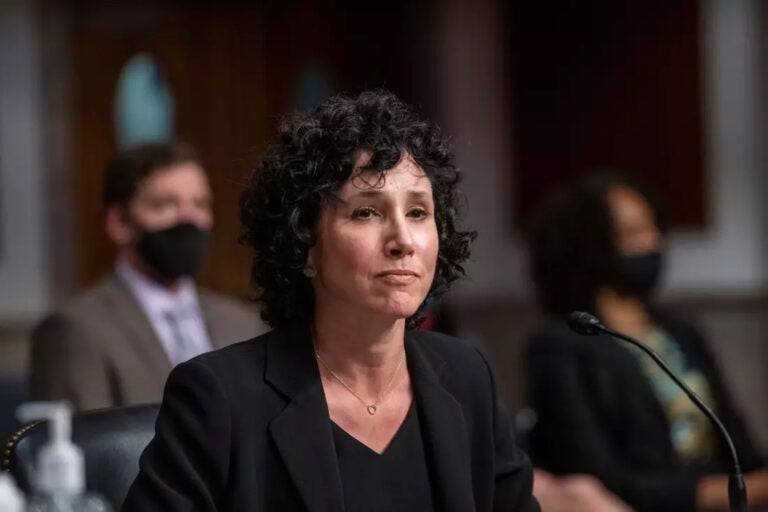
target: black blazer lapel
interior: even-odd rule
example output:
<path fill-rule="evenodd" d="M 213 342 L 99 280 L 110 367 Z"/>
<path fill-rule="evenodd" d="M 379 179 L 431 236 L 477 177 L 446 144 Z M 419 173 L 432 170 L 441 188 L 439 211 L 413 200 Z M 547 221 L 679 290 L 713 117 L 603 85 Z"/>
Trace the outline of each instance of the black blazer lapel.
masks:
<path fill-rule="evenodd" d="M 473 492 L 468 434 L 465 420 L 460 403 L 440 384 L 440 373 L 444 363 L 438 355 L 419 345 L 417 332 L 406 334 L 406 351 L 414 396 L 420 411 L 426 453 L 432 463 L 435 482 L 433 482 L 440 509 L 449 512 L 469 512 L 475 510 L 474 496 Z"/>
<path fill-rule="evenodd" d="M 312 512 L 338 512 L 344 509 L 342 484 L 338 468 L 326 400 L 313 354 L 308 330 L 297 330 L 270 340 L 267 346 L 266 380 L 290 401 L 282 413 L 273 419 L 269 427 L 270 433 L 307 509 Z"/>

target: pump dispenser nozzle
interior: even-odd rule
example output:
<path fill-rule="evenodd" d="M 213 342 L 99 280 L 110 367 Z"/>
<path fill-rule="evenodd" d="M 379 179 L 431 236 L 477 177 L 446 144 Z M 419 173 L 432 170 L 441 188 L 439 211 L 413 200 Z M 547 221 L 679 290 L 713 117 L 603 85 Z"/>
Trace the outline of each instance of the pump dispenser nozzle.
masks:
<path fill-rule="evenodd" d="M 39 492 L 53 494 L 57 493 L 76 494 L 84 493 L 85 487 L 85 473 L 84 458 L 80 449 L 71 442 L 71 408 L 67 402 L 31 402 L 21 405 L 17 410 L 17 415 L 21 421 L 28 422 L 37 419 L 47 419 L 49 427 L 49 441 L 39 450 L 37 464 L 37 481 L 35 486 Z"/>

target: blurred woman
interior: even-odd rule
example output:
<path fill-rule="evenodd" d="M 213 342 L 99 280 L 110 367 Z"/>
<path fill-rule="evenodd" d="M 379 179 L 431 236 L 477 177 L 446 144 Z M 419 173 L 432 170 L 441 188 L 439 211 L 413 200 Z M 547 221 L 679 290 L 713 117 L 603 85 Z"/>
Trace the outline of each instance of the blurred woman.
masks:
<path fill-rule="evenodd" d="M 259 292 L 263 318 L 275 329 L 271 333 L 177 366 L 168 381 L 154 437 L 141 459 L 141 469 L 124 506 L 125 511 L 410 511 L 538 511 L 532 492 L 532 468 L 513 440 L 509 418 L 500 404 L 489 366 L 479 351 L 455 338 L 416 330 L 426 297 L 439 297 L 462 273 L 474 233 L 458 229 L 456 205 L 457 174 L 447 143 L 436 127 L 389 93 L 375 90 L 353 98 L 334 96 L 309 113 L 290 116 L 282 123 L 279 140 L 254 172 L 242 199 L 243 238 L 255 251 L 251 280 Z"/>
<path fill-rule="evenodd" d="M 585 472 L 598 477 L 606 487 L 640 511 L 684 512 L 696 509 L 728 509 L 727 476 L 730 466 L 729 452 L 718 434 L 682 391 L 642 352 L 605 336 L 587 339 L 570 332 L 563 319 L 574 309 L 595 313 L 606 325 L 643 341 L 657 351 L 675 371 L 718 414 L 733 437 L 746 478 L 751 503 L 768 504 L 768 472 L 733 405 L 715 361 L 697 327 L 674 314 L 652 307 L 651 298 L 663 264 L 663 223 L 648 193 L 629 179 L 613 175 L 591 175 L 553 197 L 541 210 L 531 236 L 531 269 L 547 319 L 530 339 L 527 355 L 527 394 L 539 420 L 531 438 L 535 464 L 558 474 Z"/>

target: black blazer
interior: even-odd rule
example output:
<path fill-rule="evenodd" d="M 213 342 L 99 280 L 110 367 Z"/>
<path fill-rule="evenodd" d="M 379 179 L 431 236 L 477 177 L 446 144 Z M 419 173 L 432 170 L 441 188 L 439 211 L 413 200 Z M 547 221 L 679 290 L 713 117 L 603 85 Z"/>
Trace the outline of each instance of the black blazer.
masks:
<path fill-rule="evenodd" d="M 572 333 L 562 320 L 550 319 L 531 337 L 527 352 L 527 389 L 529 402 L 538 414 L 538 422 L 530 437 L 533 460 L 539 466 L 559 474 L 585 472 L 595 475 L 611 490 L 640 511 L 665 512 L 694 511 L 696 487 L 702 474 L 729 472 L 730 464 L 726 447 L 721 443 L 718 447 L 718 456 L 705 466 L 684 465 L 679 461 L 670 439 L 668 420 L 649 383 L 626 345 L 605 336 L 585 338 Z M 690 363 L 700 369 L 711 386 L 715 409 L 733 438 L 744 471 L 763 467 L 763 459 L 757 452 L 727 391 L 713 357 L 700 333 L 689 323 L 669 313 L 655 312 L 655 319 L 677 342 Z"/>
<path fill-rule="evenodd" d="M 170 375 L 156 426 L 156 436 L 141 456 L 139 473 L 122 508 L 123 512 L 182 511 L 289 511 L 339 512 L 344 510 L 342 485 L 336 459 L 330 418 L 307 328 L 290 331 L 274 331 L 249 341 L 206 354 L 176 367 Z M 513 439 L 509 417 L 499 402 L 489 365 L 477 350 L 453 338 L 423 331 L 407 332 L 405 346 L 415 399 L 420 411 L 426 455 L 431 466 L 437 509 L 451 512 L 490 511 L 538 511 L 538 506 L 532 495 L 532 467 Z"/>

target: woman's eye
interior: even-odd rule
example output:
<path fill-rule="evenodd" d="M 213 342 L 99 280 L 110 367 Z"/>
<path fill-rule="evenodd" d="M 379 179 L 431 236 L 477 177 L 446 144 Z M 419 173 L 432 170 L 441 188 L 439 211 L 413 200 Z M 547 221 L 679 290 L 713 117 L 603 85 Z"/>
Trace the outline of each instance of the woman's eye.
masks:
<path fill-rule="evenodd" d="M 369 219 L 375 216 L 376 212 L 373 208 L 368 207 L 364 207 L 358 209 L 353 212 L 353 219 L 359 219 L 363 220 L 365 219 Z"/>
<path fill-rule="evenodd" d="M 426 210 L 421 208 L 417 208 L 415 209 L 414 209 L 409 212 L 409 216 L 414 218 L 421 219 L 425 218 L 429 216 L 429 212 Z"/>

